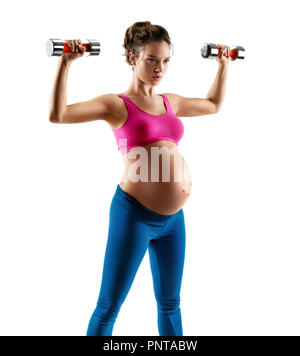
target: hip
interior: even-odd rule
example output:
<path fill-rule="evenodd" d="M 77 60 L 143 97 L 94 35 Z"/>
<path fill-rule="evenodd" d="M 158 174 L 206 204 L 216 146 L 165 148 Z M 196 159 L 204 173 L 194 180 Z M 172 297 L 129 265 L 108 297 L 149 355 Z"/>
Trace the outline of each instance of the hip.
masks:
<path fill-rule="evenodd" d="M 134 198 L 150 210 L 158 214 L 167 215 L 172 215 L 180 211 L 188 199 L 191 193 L 191 187 L 192 185 L 190 181 L 186 182 L 143 182 L 139 181 L 137 182 L 131 182 L 121 181 L 118 186 L 129 195 Z"/>

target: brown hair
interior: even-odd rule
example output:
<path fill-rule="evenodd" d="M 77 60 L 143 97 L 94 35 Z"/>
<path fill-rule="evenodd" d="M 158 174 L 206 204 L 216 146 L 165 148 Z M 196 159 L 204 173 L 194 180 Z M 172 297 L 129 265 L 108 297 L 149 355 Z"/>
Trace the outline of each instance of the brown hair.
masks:
<path fill-rule="evenodd" d="M 122 45 L 125 50 L 125 54 L 123 54 L 126 58 L 125 62 L 131 66 L 134 71 L 134 65 L 133 67 L 129 59 L 129 52 L 131 51 L 138 57 L 144 45 L 154 41 L 155 42 L 160 42 L 165 41 L 171 46 L 173 46 L 171 42 L 170 37 L 166 29 L 159 25 L 154 25 L 149 21 L 142 22 L 136 22 L 126 30 L 124 41 L 123 45 Z"/>

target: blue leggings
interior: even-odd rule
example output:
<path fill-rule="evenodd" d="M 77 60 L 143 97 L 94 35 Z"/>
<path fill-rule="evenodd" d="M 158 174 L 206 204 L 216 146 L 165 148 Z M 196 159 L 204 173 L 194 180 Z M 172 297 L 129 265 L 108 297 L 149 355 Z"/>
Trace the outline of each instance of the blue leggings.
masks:
<path fill-rule="evenodd" d="M 96 307 L 90 319 L 87 331 L 87 336 L 111 336 L 118 313 L 130 289 L 140 264 L 148 248 L 155 296 L 157 307 L 157 319 L 159 336 L 183 336 L 180 302 L 180 291 L 183 273 L 185 253 L 185 239 L 186 235 L 184 214 L 182 209 L 172 215 L 159 214 L 149 209 L 121 188 L 118 184 L 110 206 L 108 236 L 102 273 L 101 287 Z"/>

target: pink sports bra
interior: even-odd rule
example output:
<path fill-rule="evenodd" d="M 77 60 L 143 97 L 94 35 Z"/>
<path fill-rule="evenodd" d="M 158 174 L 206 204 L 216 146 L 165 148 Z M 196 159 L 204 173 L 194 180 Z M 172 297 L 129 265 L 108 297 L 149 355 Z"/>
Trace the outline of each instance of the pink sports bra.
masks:
<path fill-rule="evenodd" d="M 131 99 L 126 96 L 121 94 L 116 94 L 123 99 L 127 108 L 128 114 L 126 122 L 118 129 L 112 129 L 118 146 L 118 150 L 123 154 L 128 152 L 135 147 L 140 146 L 144 146 L 150 143 L 161 140 L 169 140 L 178 144 L 184 133 L 184 127 L 182 121 L 177 117 L 175 115 L 171 107 L 167 98 L 161 94 L 157 94 L 163 97 L 164 103 L 167 110 L 165 114 L 161 115 L 153 115 L 146 112 L 139 108 Z"/>

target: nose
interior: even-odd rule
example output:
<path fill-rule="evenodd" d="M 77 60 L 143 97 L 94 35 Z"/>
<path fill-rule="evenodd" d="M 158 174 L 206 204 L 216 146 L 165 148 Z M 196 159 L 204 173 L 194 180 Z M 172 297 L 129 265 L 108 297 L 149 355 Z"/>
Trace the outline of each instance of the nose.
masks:
<path fill-rule="evenodd" d="M 155 72 L 157 72 L 161 73 L 162 71 L 162 66 L 161 65 L 157 65 L 155 69 Z"/>

